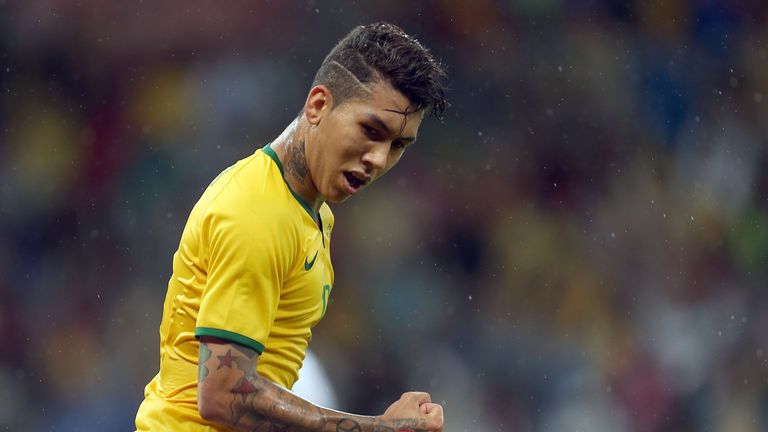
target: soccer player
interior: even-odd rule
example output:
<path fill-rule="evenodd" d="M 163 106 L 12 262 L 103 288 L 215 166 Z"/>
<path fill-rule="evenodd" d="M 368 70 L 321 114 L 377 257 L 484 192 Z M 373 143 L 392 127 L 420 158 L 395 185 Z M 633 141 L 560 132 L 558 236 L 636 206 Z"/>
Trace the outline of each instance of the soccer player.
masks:
<path fill-rule="evenodd" d="M 374 432 L 393 431 L 443 431 L 443 410 L 425 392 L 406 392 L 380 416 L 353 415 L 317 406 L 288 391 L 296 380 L 313 328 L 325 314 L 334 276 L 330 258 L 330 237 L 335 219 L 326 202 L 341 203 L 377 179 L 398 162 L 406 148 L 414 142 L 425 112 L 439 115 L 445 107 L 442 67 L 418 41 L 390 23 L 378 23 L 355 28 L 334 47 L 320 66 L 299 116 L 272 142 L 223 171 L 209 186 L 192 210 L 173 260 L 173 273 L 168 286 L 160 332 L 160 371 L 145 388 L 145 397 L 135 418 L 138 431 L 210 431 L 214 430 Z"/>

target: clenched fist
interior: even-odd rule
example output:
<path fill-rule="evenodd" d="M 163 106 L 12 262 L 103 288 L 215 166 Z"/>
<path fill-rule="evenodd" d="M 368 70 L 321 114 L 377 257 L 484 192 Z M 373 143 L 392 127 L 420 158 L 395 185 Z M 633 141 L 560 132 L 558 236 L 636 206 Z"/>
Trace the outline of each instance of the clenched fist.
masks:
<path fill-rule="evenodd" d="M 407 392 L 402 395 L 400 399 L 391 405 L 379 419 L 374 429 L 375 432 L 442 432 L 444 420 L 442 406 L 431 402 L 431 397 L 428 393 L 420 392 Z"/>

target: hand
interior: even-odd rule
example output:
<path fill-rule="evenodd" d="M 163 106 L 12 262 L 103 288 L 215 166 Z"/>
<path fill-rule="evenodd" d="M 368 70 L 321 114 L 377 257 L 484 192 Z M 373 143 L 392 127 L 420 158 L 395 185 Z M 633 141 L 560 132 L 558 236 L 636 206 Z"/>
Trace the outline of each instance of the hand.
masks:
<path fill-rule="evenodd" d="M 441 405 L 434 403 L 429 402 L 420 405 L 420 408 L 423 414 L 439 418 L 440 425 L 439 429 L 435 429 L 435 432 L 443 432 L 444 423 L 443 408 Z"/>
<path fill-rule="evenodd" d="M 429 402 L 428 403 L 424 403 L 420 405 L 420 409 L 422 413 L 426 415 L 428 414 L 437 415 L 435 411 L 439 411 L 439 416 L 441 423 L 444 423 L 443 416 L 443 409 L 441 405 Z M 443 427 L 441 427 L 432 432 L 443 432 Z M 402 432 L 418 432 L 412 429 L 404 431 Z"/>
<path fill-rule="evenodd" d="M 443 427 L 443 411 L 441 405 L 431 403 L 431 398 L 428 393 L 420 392 L 407 392 L 402 395 L 400 399 L 391 405 L 380 418 L 382 420 L 381 427 L 374 430 L 379 431 L 394 431 L 401 432 L 428 431 L 441 432 Z"/>

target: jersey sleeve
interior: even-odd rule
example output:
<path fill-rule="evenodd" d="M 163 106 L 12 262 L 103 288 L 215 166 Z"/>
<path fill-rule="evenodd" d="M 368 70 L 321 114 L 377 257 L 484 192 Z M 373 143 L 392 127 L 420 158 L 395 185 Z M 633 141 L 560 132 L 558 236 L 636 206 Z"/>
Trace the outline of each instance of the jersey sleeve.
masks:
<path fill-rule="evenodd" d="M 290 229 L 280 225 L 281 218 L 268 208 L 256 210 L 251 208 L 237 209 L 238 205 L 233 203 L 234 210 L 221 210 L 224 206 L 211 210 L 203 219 L 202 240 L 208 242 L 209 254 L 207 282 L 203 292 L 194 336 L 212 336 L 248 347 L 262 353 L 277 311 L 281 288 L 285 277 L 295 255 L 295 242 L 290 241 Z"/>

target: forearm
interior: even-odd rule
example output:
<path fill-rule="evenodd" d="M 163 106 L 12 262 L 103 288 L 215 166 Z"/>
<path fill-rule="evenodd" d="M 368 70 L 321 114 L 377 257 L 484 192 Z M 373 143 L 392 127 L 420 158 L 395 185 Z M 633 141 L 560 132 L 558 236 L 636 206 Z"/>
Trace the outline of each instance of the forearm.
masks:
<path fill-rule="evenodd" d="M 234 391 L 225 397 L 224 404 L 229 404 L 231 417 L 226 421 L 237 430 L 252 431 L 319 432 L 324 431 L 395 432 L 395 425 L 375 417 L 355 415 L 316 406 L 287 390 L 254 373 L 253 375 L 245 376 L 237 384 Z"/>
<path fill-rule="evenodd" d="M 258 374 L 255 367 L 257 355 L 252 351 L 233 345 L 201 342 L 200 355 L 199 397 L 198 402 L 200 413 L 204 418 L 238 430 L 251 431 L 319 432 L 323 431 L 390 432 L 406 429 L 418 430 L 424 428 L 423 419 L 413 418 L 402 418 L 394 420 L 384 420 L 379 417 L 354 415 L 316 406 Z"/>

